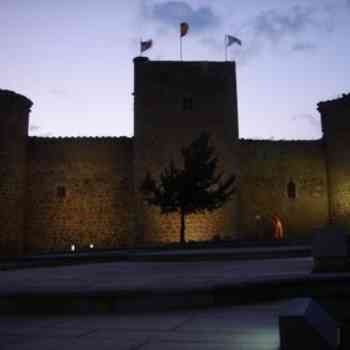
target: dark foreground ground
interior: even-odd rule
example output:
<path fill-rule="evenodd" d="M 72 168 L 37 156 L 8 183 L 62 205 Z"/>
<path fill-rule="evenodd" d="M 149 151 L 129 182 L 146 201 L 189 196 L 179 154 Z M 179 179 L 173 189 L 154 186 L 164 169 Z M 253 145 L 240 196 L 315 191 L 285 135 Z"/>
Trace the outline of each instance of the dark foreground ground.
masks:
<path fill-rule="evenodd" d="M 350 348 L 347 332 L 349 318 L 350 274 L 312 274 L 313 258 L 297 256 L 302 249 L 304 255 L 308 247 L 285 247 L 251 247 L 206 249 L 195 249 L 197 253 L 189 251 L 139 251 L 137 257 L 130 260 L 73 265 L 14 269 L 0 271 L 0 349 L 129 349 L 279 349 L 278 314 L 291 298 L 303 296 L 314 297 L 331 313 L 343 330 L 343 348 Z M 198 259 L 187 259 L 186 255 L 198 254 Z M 255 259 L 259 254 L 264 255 L 264 259 Z M 55 260 L 60 257 L 46 257 Z M 226 256 L 219 259 L 220 253 Z"/>
<path fill-rule="evenodd" d="M 79 315 L 42 316 L 6 317 L 0 317 L 0 337 L 2 350 L 60 350 L 64 349 L 101 350 L 184 350 L 190 350 L 275 349 L 279 348 L 278 325 L 278 313 L 284 302 L 247 306 L 240 306 L 225 308 L 214 308 L 195 310 L 184 310 L 168 312 L 129 314 Z"/>

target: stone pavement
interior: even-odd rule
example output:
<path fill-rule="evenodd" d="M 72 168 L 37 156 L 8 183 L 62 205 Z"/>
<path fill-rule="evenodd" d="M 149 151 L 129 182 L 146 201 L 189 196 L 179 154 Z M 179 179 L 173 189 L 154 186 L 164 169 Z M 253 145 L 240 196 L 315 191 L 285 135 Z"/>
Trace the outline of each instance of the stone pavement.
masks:
<path fill-rule="evenodd" d="M 120 314 L 76 316 L 27 317 L 0 317 L 0 350 L 68 350 L 73 349 L 96 350 L 171 350 L 176 349 L 187 350 L 228 350 L 236 349 L 257 350 L 262 349 L 277 350 L 279 345 L 278 326 L 278 314 L 284 302 L 277 303 L 222 308 L 137 314 Z"/>
<path fill-rule="evenodd" d="M 149 311 L 218 305 L 227 302 L 231 304 L 240 303 L 247 297 L 249 302 L 256 301 L 258 296 L 268 295 L 277 298 L 272 291 L 277 290 L 273 285 L 282 281 L 290 281 L 308 278 L 312 267 L 312 258 L 291 258 L 289 259 L 217 261 L 173 262 L 118 262 L 55 267 L 0 271 L 0 309 L 2 314 L 21 313 L 74 313 L 144 311 Z M 260 284 L 270 289 L 262 293 L 255 293 Z"/>
<path fill-rule="evenodd" d="M 125 349 L 129 350 L 166 349 L 278 349 L 278 314 L 288 299 L 294 297 L 293 293 L 304 293 L 309 282 L 316 283 L 317 294 L 324 289 L 323 294 L 338 297 L 340 291 L 347 299 L 350 294 L 350 274 L 310 274 L 312 267 L 312 258 L 279 259 L 176 262 L 119 262 L 0 271 L 0 350 L 31 349 L 41 350 L 60 349 Z M 263 294 L 273 297 L 268 302 L 259 298 Z M 219 304 L 225 298 L 229 303 Z M 283 289 L 287 298 L 279 292 Z"/>
<path fill-rule="evenodd" d="M 231 305 L 305 296 L 337 297 L 337 293 L 350 298 L 350 274 L 311 274 L 312 266 L 312 258 L 289 258 L 283 259 L 175 262 L 119 262 L 0 271 L 0 314 L 29 314 L 48 313 L 75 314 L 79 313 L 134 312 L 156 311 L 170 309 Z"/>
<path fill-rule="evenodd" d="M 309 275 L 312 268 L 312 258 L 290 258 L 288 259 L 252 260 L 234 261 L 205 261 L 183 262 L 122 262 L 79 265 L 4 271 L 0 271 L 0 296 L 24 293 L 86 293 L 125 291 L 172 291 L 188 289 L 205 288 L 221 285 L 226 285 L 233 282 L 262 281 L 269 279 L 275 279 L 279 280 L 285 277 L 289 278 Z"/>

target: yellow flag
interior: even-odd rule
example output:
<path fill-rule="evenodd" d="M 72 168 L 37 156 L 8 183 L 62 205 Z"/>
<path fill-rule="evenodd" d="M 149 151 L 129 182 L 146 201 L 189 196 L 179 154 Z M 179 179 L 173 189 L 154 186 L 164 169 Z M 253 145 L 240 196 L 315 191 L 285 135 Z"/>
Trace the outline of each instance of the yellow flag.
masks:
<path fill-rule="evenodd" d="M 189 29 L 189 24 L 185 22 L 182 22 L 180 25 L 180 36 L 182 37 L 186 35 Z"/>

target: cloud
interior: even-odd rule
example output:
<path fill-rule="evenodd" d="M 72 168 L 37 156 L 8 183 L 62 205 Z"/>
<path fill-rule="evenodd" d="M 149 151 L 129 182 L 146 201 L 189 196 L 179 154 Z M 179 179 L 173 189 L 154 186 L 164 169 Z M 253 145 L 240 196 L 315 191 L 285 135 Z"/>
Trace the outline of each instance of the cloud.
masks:
<path fill-rule="evenodd" d="M 212 37 L 203 37 L 200 41 L 203 45 L 208 47 L 213 50 L 218 51 L 222 50 L 223 45 L 221 41 L 220 43 L 216 38 Z"/>
<path fill-rule="evenodd" d="M 150 14 L 151 18 L 156 20 L 166 25 L 169 25 L 177 28 L 181 22 L 185 21 L 190 24 L 190 30 L 197 32 L 205 31 L 206 29 L 211 27 L 220 22 L 217 16 L 210 7 L 206 6 L 195 9 L 190 6 L 187 2 L 183 1 L 167 1 L 169 2 L 155 4 L 150 8 L 146 11 Z"/>
<path fill-rule="evenodd" d="M 299 42 L 301 43 L 297 43 L 292 46 L 292 50 L 295 51 L 302 52 L 307 51 L 311 51 L 316 49 L 317 48 L 315 44 L 310 43 L 306 42 Z"/>
<path fill-rule="evenodd" d="M 245 64 L 267 50 L 273 53 L 279 53 L 284 52 L 289 54 L 290 50 L 296 52 L 311 52 L 327 41 L 326 38 L 333 30 L 335 25 L 334 19 L 338 10 L 332 5 L 327 6 L 323 3 L 314 6 L 308 5 L 296 5 L 279 9 L 271 9 L 263 11 L 243 24 L 238 35 L 242 39 L 244 44 L 237 55 L 241 64 Z M 320 42 L 319 37 L 322 36 L 324 40 Z"/>
<path fill-rule="evenodd" d="M 285 37 L 300 33 L 306 30 L 311 26 L 316 25 L 315 12 L 314 8 L 297 5 L 284 12 L 273 10 L 265 11 L 255 18 L 252 25 L 254 33 L 259 36 L 263 36 L 265 38 L 275 42 Z"/>

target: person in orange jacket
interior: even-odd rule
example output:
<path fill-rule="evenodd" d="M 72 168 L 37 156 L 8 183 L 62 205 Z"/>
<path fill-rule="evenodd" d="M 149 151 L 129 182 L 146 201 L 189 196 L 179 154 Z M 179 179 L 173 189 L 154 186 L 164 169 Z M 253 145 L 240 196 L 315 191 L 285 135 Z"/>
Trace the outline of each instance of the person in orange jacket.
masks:
<path fill-rule="evenodd" d="M 279 240 L 283 239 L 284 234 L 283 230 L 283 226 L 281 221 L 279 217 L 275 214 L 272 217 L 273 231 L 273 235 L 274 239 Z"/>

